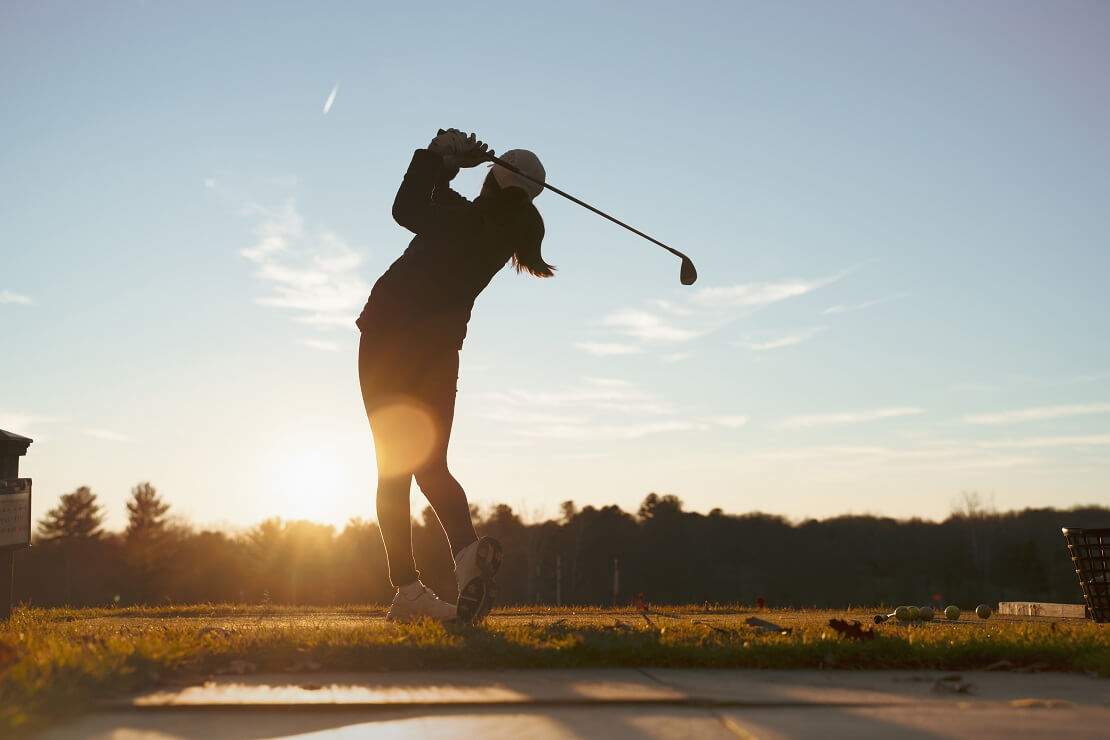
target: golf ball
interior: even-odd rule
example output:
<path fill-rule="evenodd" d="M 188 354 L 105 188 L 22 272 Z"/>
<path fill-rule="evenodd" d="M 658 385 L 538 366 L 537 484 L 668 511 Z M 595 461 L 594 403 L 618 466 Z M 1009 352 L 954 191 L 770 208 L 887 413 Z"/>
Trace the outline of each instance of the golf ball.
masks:
<path fill-rule="evenodd" d="M 986 604 L 979 604 L 975 611 L 978 617 L 982 619 L 986 619 L 990 617 L 991 613 L 990 607 Z"/>
<path fill-rule="evenodd" d="M 934 611 L 931 607 L 927 606 L 923 606 L 919 608 L 919 616 L 921 620 L 926 621 L 931 621 L 934 617 Z"/>
<path fill-rule="evenodd" d="M 910 612 L 909 607 L 905 606 L 898 606 L 895 611 L 895 616 L 898 621 L 910 621 Z"/>
<path fill-rule="evenodd" d="M 944 613 L 946 618 L 950 620 L 958 620 L 960 616 L 960 610 L 958 606 L 950 605 L 945 608 Z"/>
<path fill-rule="evenodd" d="M 920 619 L 920 611 L 918 607 L 914 606 L 908 606 L 909 614 L 909 621 L 916 621 Z"/>

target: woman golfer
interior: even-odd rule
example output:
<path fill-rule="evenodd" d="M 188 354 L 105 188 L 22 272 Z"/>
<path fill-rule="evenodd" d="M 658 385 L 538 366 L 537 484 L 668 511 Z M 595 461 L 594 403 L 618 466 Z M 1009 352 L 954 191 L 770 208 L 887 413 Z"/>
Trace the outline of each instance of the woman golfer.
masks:
<path fill-rule="evenodd" d="M 360 317 L 359 376 L 365 407 L 373 435 L 378 472 L 376 508 L 392 585 L 398 589 L 386 619 L 405 622 L 425 618 L 470 621 L 483 617 L 493 605 L 493 579 L 503 556 L 498 541 L 476 535 L 466 494 L 448 469 L 447 454 L 454 411 L 460 351 L 475 298 L 510 259 L 516 269 L 540 277 L 551 277 L 554 269 L 541 258 L 544 223 L 531 201 L 543 187 L 495 164 L 485 179 L 478 197 L 471 201 L 451 190 L 449 184 L 461 167 L 473 167 L 486 160 L 487 145 L 452 128 L 437 135 L 426 149 L 416 150 L 393 203 L 394 220 L 415 234 L 407 249 L 376 282 Z M 413 477 L 429 501 L 447 535 L 454 558 L 458 592 L 457 606 L 440 599 L 420 582 L 412 551 L 409 494 Z M 513 150 L 501 155 L 507 163 L 543 183 L 546 174 L 538 158 L 527 150 Z"/>

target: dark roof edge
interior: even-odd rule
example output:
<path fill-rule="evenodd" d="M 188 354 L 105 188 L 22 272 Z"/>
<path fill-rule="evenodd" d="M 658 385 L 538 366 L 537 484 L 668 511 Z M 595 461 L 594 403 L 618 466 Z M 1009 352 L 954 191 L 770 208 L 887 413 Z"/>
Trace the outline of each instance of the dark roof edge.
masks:
<path fill-rule="evenodd" d="M 19 453 L 24 455 L 29 445 L 34 441 L 30 438 L 26 437 L 10 432 L 4 430 L 0 430 L 0 444 L 8 443 L 17 446 L 22 445 L 23 450 Z"/>

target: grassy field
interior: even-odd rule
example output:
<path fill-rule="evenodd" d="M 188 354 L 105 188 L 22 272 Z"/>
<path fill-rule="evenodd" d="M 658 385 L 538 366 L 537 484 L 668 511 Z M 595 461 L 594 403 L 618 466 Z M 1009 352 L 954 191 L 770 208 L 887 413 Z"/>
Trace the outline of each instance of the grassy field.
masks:
<path fill-rule="evenodd" d="M 256 672 L 371 671 L 432 668 L 677 666 L 700 667 L 969 670 L 978 669 L 1080 671 L 1110 677 L 1110 628 L 1085 621 L 995 617 L 985 621 L 966 613 L 959 621 L 876 625 L 874 639 L 851 639 L 830 628 L 829 619 L 859 620 L 868 629 L 876 610 L 856 609 L 838 611 L 684 607 L 654 607 L 649 610 L 533 607 L 498 610 L 482 625 L 460 628 L 431 623 L 402 626 L 385 623 L 382 607 L 314 608 L 197 605 L 180 607 L 97 609 L 19 609 L 0 631 L 0 729 L 26 731 L 58 717 L 81 711 L 98 700 L 156 686 L 198 683 L 213 675 Z M 787 628 L 783 632 L 747 625 L 750 616 Z"/>

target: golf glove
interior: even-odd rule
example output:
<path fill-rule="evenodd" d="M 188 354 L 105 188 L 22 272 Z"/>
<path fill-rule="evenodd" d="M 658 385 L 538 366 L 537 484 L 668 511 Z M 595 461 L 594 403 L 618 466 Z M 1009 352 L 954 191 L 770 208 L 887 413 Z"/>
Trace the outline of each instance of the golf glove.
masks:
<path fill-rule="evenodd" d="M 488 145 L 476 139 L 475 134 L 467 135 L 456 129 L 441 129 L 429 145 L 427 149 L 443 154 L 445 166 L 459 168 L 473 167 L 487 160 L 487 156 L 494 153 L 488 150 Z"/>

